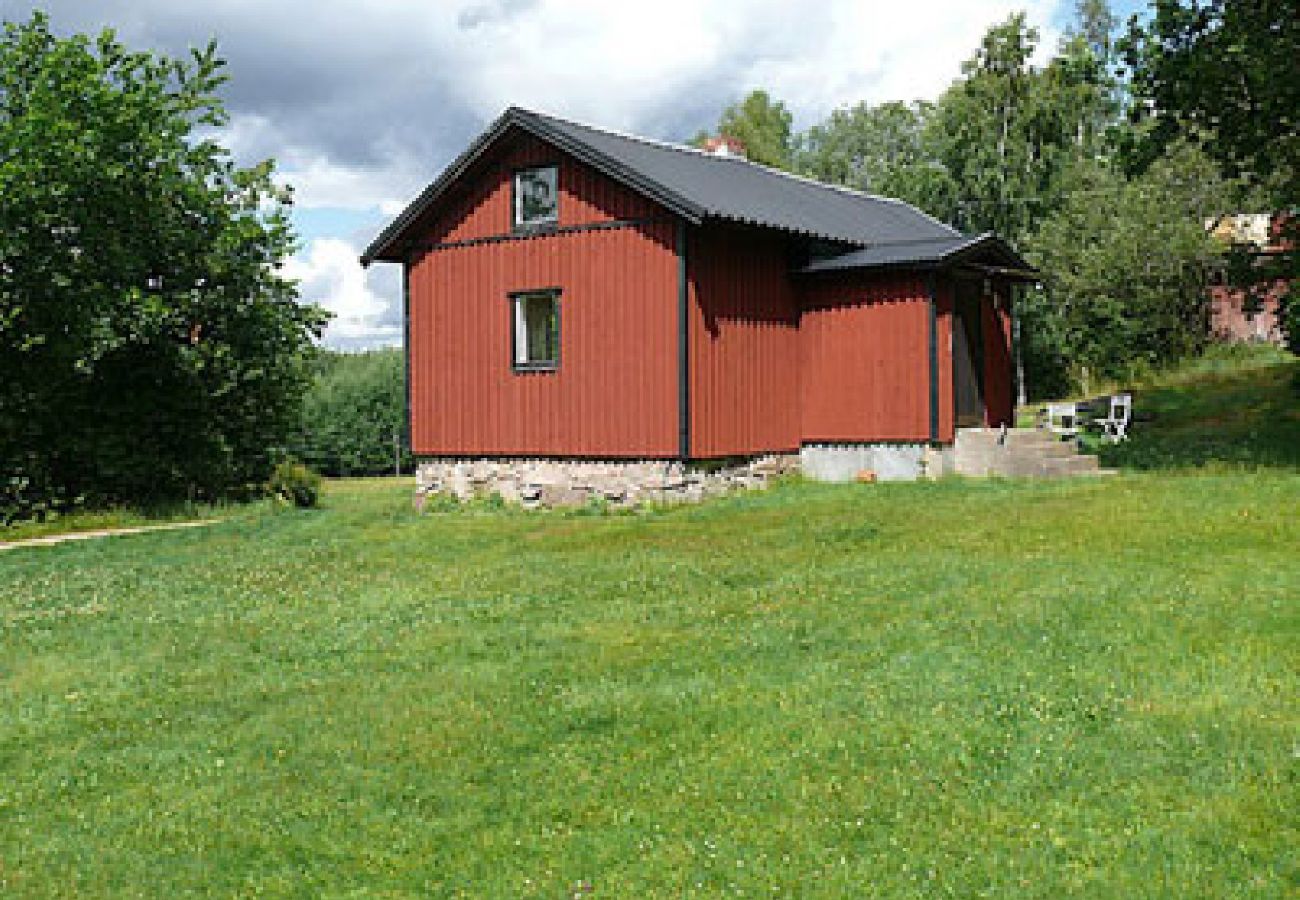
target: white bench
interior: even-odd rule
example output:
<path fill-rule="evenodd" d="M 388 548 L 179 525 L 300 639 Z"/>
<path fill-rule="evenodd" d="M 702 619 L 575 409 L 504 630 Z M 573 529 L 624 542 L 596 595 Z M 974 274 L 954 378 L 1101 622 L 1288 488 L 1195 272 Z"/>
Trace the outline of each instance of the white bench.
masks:
<path fill-rule="evenodd" d="M 1109 414 L 1104 418 L 1096 420 L 1098 425 L 1102 428 L 1102 435 L 1103 439 L 1116 443 L 1127 439 L 1127 429 L 1131 420 L 1132 410 L 1132 394 L 1124 393 L 1111 396 Z"/>
<path fill-rule="evenodd" d="M 1046 417 L 1045 428 L 1052 433 L 1063 438 L 1076 438 L 1079 433 L 1079 423 L 1078 404 L 1073 402 L 1063 402 L 1059 403 L 1049 403 L 1046 407 Z"/>

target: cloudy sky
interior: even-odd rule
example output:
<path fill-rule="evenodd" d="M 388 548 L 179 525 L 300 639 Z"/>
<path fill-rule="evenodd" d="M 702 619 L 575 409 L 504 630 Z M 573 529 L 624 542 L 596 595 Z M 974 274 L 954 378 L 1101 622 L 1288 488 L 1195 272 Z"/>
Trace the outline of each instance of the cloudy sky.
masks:
<path fill-rule="evenodd" d="M 1022 8 L 1051 48 L 1068 20 L 1074 0 L 816 0 L 658 0 L 634 3 L 611 0 L 45 0 L 0 0 L 2 18 L 23 18 L 35 4 L 47 10 L 60 32 L 114 27 L 128 44 L 178 53 L 215 37 L 233 76 L 224 94 L 232 119 L 224 142 L 245 162 L 273 156 L 296 193 L 295 217 L 303 245 L 290 267 L 305 296 L 337 314 L 325 341 L 336 348 L 356 348 L 400 342 L 400 288 L 397 267 L 379 264 L 364 272 L 356 262 L 361 248 L 491 120 L 510 104 L 519 105 L 668 140 L 681 140 L 715 123 L 722 107 L 760 86 L 786 102 L 803 128 L 843 103 L 934 97 L 952 80 L 988 25 Z M 1139 0 L 1125 0 L 1112 6 L 1127 13 Z"/>

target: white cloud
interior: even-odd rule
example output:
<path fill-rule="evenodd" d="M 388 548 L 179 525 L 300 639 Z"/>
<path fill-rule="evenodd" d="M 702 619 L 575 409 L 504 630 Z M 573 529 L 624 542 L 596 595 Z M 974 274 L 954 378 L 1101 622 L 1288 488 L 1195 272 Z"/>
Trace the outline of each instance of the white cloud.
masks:
<path fill-rule="evenodd" d="M 284 275 L 298 280 L 301 299 L 321 305 L 335 315 L 327 329 L 324 340 L 327 345 L 342 348 L 399 344 L 402 337 L 400 315 L 390 291 L 379 292 L 371 279 L 382 279 L 382 273 L 363 270 L 358 261 L 359 250 L 348 241 L 340 238 L 319 238 L 311 242 L 305 253 L 294 256 L 285 264 Z"/>
<path fill-rule="evenodd" d="M 1061 0 L 932 0 L 915 4 L 833 0 L 797 5 L 784 0 L 734 0 L 701 4 L 698 0 L 656 0 L 653 6 L 592 0 L 544 0 L 509 15 L 493 16 L 470 30 L 450 27 L 465 12 L 454 4 L 425 9 L 426 29 L 472 110 L 485 118 L 513 103 L 561 113 L 632 131 L 656 113 L 661 118 L 700 84 L 712 86 L 717 106 L 759 86 L 787 102 L 803 122 L 819 118 L 836 106 L 854 102 L 934 98 L 958 75 L 961 61 L 970 56 L 988 26 L 1023 8 L 1043 34 L 1045 46 L 1053 46 L 1058 32 L 1050 25 Z"/>
<path fill-rule="evenodd" d="M 1066 0 L 927 0 L 901 4 L 868 0 L 707 0 L 654 0 L 653 4 L 585 0 L 393 0 L 371 4 L 348 0 L 207 0 L 202 5 L 163 0 L 8 0 L 11 18 L 36 5 L 49 9 L 57 29 L 89 31 L 112 25 L 131 46 L 155 47 L 177 56 L 215 36 L 232 80 L 223 91 L 232 118 L 221 137 L 243 163 L 273 156 L 284 181 L 295 186 L 296 207 L 356 214 L 346 231 L 314 241 L 292 264 L 304 279 L 304 293 L 342 314 L 330 331 L 331 342 L 388 342 L 399 338 L 399 280 L 387 265 L 363 274 L 354 260 L 360 238 L 351 232 L 377 216 L 394 216 L 494 117 L 509 105 L 526 106 L 658 138 L 680 140 L 715 124 L 722 107 L 760 86 L 788 104 L 802 129 L 844 103 L 934 98 L 954 79 L 988 27 L 1022 8 L 1043 37 L 1036 60 L 1041 63 L 1056 45 Z"/>
<path fill-rule="evenodd" d="M 277 181 L 293 186 L 295 206 L 306 209 L 328 209 L 363 211 L 379 210 L 386 215 L 395 215 L 437 170 L 432 167 L 419 165 L 412 153 L 391 149 L 382 163 L 365 165 L 350 164 L 334 160 L 321 148 L 288 143 L 268 117 L 255 114 L 238 114 L 218 133 L 217 138 L 238 159 L 246 163 L 269 157 L 276 160 Z"/>
<path fill-rule="evenodd" d="M 265 28 L 236 0 L 211 2 L 213 21 L 260 31 L 237 32 L 248 47 L 225 40 L 238 101 L 223 138 L 245 161 L 274 155 L 300 206 L 393 212 L 414 196 L 484 125 L 509 105 L 520 105 L 660 138 L 681 139 L 715 123 L 722 106 L 761 86 L 788 104 L 802 128 L 839 106 L 860 101 L 932 99 L 952 82 L 988 27 L 1022 8 L 1041 33 L 1040 60 L 1056 45 L 1061 0 L 932 0 L 910 4 L 834 0 L 798 6 L 785 0 L 658 0 L 651 6 L 602 0 L 458 0 L 433 4 L 420 0 L 390 0 L 380 14 L 362 14 L 351 0 L 275 4 Z M 308 16 L 321 42 L 303 41 L 292 24 Z M 135 10 L 156 0 L 115 0 Z M 154 12 L 161 20 L 177 14 L 161 7 Z M 176 32 L 177 21 L 152 26 Z"/>
<path fill-rule="evenodd" d="M 294 203 L 304 208 L 329 208 L 359 210 L 381 209 L 387 216 L 393 210 L 400 211 L 419 186 L 400 164 L 389 168 L 369 167 L 352 167 L 331 162 L 328 158 L 318 155 L 307 159 L 287 162 L 280 170 L 281 177 L 294 187 Z"/>

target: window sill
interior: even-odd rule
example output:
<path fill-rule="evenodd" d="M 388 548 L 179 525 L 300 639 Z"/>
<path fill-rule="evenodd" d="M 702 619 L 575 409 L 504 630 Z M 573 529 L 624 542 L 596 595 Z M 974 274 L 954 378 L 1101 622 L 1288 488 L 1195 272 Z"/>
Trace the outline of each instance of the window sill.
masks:
<path fill-rule="evenodd" d="M 517 224 L 513 225 L 511 233 L 516 236 L 532 236 L 550 233 L 558 231 L 560 227 L 558 220 L 549 221 L 526 224 Z"/>
<path fill-rule="evenodd" d="M 542 373 L 557 372 L 559 368 L 558 362 L 554 363 L 531 363 L 521 364 L 517 363 L 512 365 L 513 372 L 517 374 Z"/>

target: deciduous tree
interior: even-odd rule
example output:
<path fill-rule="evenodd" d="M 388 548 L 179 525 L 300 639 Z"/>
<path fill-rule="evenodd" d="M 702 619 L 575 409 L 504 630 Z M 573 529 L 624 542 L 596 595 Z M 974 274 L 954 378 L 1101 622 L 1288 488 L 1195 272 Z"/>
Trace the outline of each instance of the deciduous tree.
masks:
<path fill-rule="evenodd" d="M 149 502 L 189 495 L 212 496 L 262 479 L 296 420 L 313 339 L 325 322 L 321 310 L 297 303 L 295 286 L 278 273 L 294 242 L 286 212 L 289 196 L 273 182 L 271 162 L 241 169 L 211 135 L 227 120 L 217 93 L 226 76 L 213 44 L 181 59 L 127 49 L 109 30 L 97 36 L 57 37 L 39 12 L 25 23 L 5 23 L 0 34 L 0 477 L 0 506 L 9 517 L 47 505 L 79 502 Z"/>
<path fill-rule="evenodd" d="M 735 139 L 744 145 L 747 159 L 777 168 L 788 170 L 793 167 L 793 116 L 782 101 L 773 99 L 765 90 L 754 90 L 740 102 L 726 107 L 721 115 L 717 129 L 717 135 Z M 699 144 L 710 136 L 706 133 L 696 136 L 695 142 Z"/>
<path fill-rule="evenodd" d="M 1267 266 L 1235 269 L 1239 281 L 1264 287 L 1281 278 L 1290 282 L 1289 296 L 1283 298 L 1282 321 L 1292 348 L 1300 352 L 1300 257 L 1295 248 L 1300 245 L 1300 84 L 1300 5 L 1293 0 L 1154 0 L 1154 14 L 1147 24 L 1133 18 L 1123 52 L 1131 71 L 1136 101 L 1130 111 L 1137 126 L 1128 145 L 1130 162 L 1136 170 L 1146 169 L 1175 140 L 1195 141 L 1233 177 L 1242 177 L 1264 190 L 1274 213 L 1280 214 L 1289 251 L 1270 257 Z"/>

